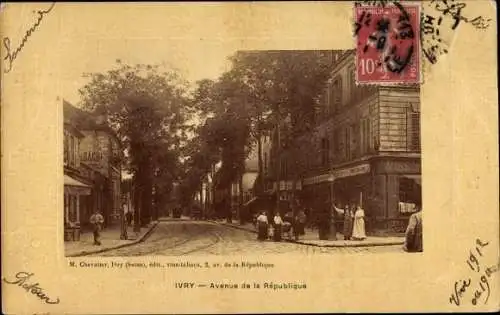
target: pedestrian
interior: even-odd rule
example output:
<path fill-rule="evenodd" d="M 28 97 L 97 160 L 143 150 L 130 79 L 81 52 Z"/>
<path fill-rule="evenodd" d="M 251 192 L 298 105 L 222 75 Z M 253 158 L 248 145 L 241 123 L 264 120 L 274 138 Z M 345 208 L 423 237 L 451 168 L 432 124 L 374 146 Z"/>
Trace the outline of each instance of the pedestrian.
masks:
<path fill-rule="evenodd" d="M 292 229 L 292 227 L 294 227 L 294 220 L 292 211 L 288 211 L 285 215 L 283 219 L 283 235 L 287 234 L 288 239 L 291 239 Z M 295 228 L 293 228 L 294 229 L 295 231 Z"/>
<path fill-rule="evenodd" d="M 279 212 L 277 212 L 274 217 L 274 231 L 273 235 L 274 241 L 279 242 L 281 241 L 281 236 L 283 221 L 281 217 Z"/>
<path fill-rule="evenodd" d="M 329 240 L 331 215 L 329 210 L 327 206 L 326 208 L 324 203 L 323 205 L 320 209 L 320 212 L 317 219 L 318 219 L 318 229 L 319 239 L 322 240 Z"/>
<path fill-rule="evenodd" d="M 265 211 L 262 211 L 260 215 L 257 217 L 256 222 L 257 220 L 258 236 L 258 240 L 260 240 L 262 241 L 267 239 L 268 235 L 268 219 Z"/>
<path fill-rule="evenodd" d="M 344 240 L 350 240 L 351 238 L 352 233 L 353 217 L 351 209 L 348 204 L 346 204 L 344 210 L 344 224 L 343 228 Z"/>
<path fill-rule="evenodd" d="M 100 232 L 102 228 L 102 224 L 104 223 L 104 219 L 100 212 L 96 208 L 96 211 L 91 216 L 89 222 L 93 225 L 93 229 L 94 245 L 101 245 L 100 236 Z"/>
<path fill-rule="evenodd" d="M 364 211 L 361 206 L 358 205 L 356 210 L 354 214 L 354 222 L 353 227 L 352 238 L 355 240 L 363 240 L 366 238 L 365 225 L 364 219 L 365 215 Z"/>
<path fill-rule="evenodd" d="M 405 234 L 404 250 L 408 252 L 423 252 L 422 225 L 422 218 L 420 205 L 416 205 L 417 212 L 411 215 L 409 221 Z"/>
<path fill-rule="evenodd" d="M 305 235 L 305 231 L 306 217 L 305 212 L 301 209 L 300 209 L 295 219 L 294 232 L 295 239 L 298 240 L 299 238 L 299 236 Z"/>

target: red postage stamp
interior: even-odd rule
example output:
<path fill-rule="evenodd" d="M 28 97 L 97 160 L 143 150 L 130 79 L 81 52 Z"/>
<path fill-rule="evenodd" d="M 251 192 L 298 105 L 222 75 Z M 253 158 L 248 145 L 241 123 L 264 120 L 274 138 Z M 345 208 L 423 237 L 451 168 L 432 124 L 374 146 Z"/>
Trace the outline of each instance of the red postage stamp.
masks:
<path fill-rule="evenodd" d="M 355 6 L 355 13 L 356 63 L 356 77 L 357 83 L 380 84 L 412 84 L 421 82 L 420 63 L 420 4 L 400 3 L 395 1 L 392 5 L 384 6 Z"/>

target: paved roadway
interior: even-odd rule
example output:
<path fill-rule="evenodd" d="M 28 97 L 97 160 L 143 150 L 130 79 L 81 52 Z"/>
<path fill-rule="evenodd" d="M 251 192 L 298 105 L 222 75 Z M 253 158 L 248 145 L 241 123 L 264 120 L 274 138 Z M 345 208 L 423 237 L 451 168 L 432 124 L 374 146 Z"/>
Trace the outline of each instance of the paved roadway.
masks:
<path fill-rule="evenodd" d="M 246 231 L 214 223 L 202 221 L 167 221 L 160 222 L 148 239 L 138 244 L 92 255 L 93 256 L 150 256 L 155 255 L 163 256 L 200 255 L 235 255 L 246 254 L 257 255 L 290 253 L 295 254 L 336 253 L 364 253 L 403 252 L 401 245 L 391 246 L 357 247 L 329 248 L 304 245 L 286 242 L 260 241 L 256 240 L 256 234 Z"/>

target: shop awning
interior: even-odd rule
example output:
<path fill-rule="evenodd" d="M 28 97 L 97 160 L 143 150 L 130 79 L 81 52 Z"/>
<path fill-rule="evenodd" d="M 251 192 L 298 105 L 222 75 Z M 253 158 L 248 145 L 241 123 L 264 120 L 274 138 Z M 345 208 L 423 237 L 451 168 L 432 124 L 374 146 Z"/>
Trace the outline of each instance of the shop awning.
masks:
<path fill-rule="evenodd" d="M 91 186 L 90 186 L 79 181 L 67 175 L 64 175 L 64 189 L 65 193 L 79 195 L 90 195 L 91 193 Z"/>
<path fill-rule="evenodd" d="M 403 175 L 403 177 L 413 180 L 420 186 L 421 186 L 421 175 Z"/>

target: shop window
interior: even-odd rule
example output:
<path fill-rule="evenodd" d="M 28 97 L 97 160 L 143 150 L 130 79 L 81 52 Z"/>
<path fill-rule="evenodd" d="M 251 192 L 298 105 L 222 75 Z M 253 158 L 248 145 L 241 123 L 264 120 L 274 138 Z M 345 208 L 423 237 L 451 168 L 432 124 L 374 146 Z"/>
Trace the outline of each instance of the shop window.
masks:
<path fill-rule="evenodd" d="M 71 195 L 69 195 L 69 221 L 72 222 L 76 222 L 77 220 L 77 196 Z"/>
<path fill-rule="evenodd" d="M 410 214 L 416 212 L 416 204 L 414 199 L 413 201 L 412 196 L 414 184 L 412 179 L 404 178 L 403 177 L 399 179 L 399 203 L 398 205 L 400 214 Z"/>

